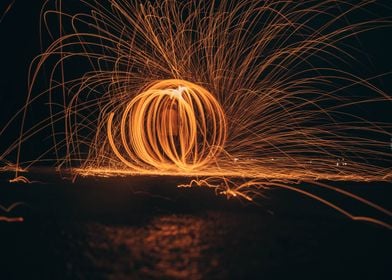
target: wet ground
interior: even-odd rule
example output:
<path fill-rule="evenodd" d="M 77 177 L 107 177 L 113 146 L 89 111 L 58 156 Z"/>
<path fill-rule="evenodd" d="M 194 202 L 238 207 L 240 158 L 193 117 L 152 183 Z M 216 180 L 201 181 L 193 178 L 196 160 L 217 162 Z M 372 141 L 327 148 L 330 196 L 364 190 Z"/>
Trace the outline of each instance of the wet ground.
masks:
<path fill-rule="evenodd" d="M 211 190 L 198 188 L 190 189 L 179 189 L 174 186 L 179 178 L 155 177 L 135 177 L 112 179 L 83 179 L 74 184 L 64 181 L 30 184 L 10 185 L 3 180 L 0 189 L 0 202 L 6 206 L 13 202 L 20 201 L 25 203 L 14 210 L 11 215 L 25 217 L 24 223 L 0 223 L 0 279 L 391 279 L 392 271 L 391 244 L 391 231 L 373 224 L 352 221 L 312 200 L 287 191 L 269 190 L 261 201 L 261 206 L 245 205 L 237 200 L 228 200 L 224 197 L 215 195 Z M 391 206 L 391 185 L 384 183 L 372 184 L 354 184 L 357 193 L 372 198 L 387 208 Z M 360 211 L 369 211 L 358 206 L 345 202 L 347 206 Z"/>

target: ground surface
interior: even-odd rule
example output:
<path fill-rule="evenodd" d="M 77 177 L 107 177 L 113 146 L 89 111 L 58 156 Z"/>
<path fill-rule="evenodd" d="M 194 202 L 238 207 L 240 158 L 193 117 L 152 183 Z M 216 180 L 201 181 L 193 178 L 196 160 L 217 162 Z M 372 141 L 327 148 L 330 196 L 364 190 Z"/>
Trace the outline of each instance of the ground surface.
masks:
<path fill-rule="evenodd" d="M 227 200 L 206 189 L 179 189 L 174 186 L 179 178 L 155 177 L 136 177 L 112 179 L 83 179 L 74 184 L 67 181 L 52 181 L 48 184 L 9 185 L 3 178 L 0 188 L 0 202 L 7 207 L 11 202 L 22 201 L 26 204 L 15 209 L 11 214 L 25 216 L 25 223 L 0 223 L 0 279 L 301 279 L 391 279 L 392 252 L 391 231 L 372 224 L 351 221 L 314 201 L 286 191 L 270 190 L 261 201 L 262 206 L 244 205 L 236 200 Z M 388 208 L 391 200 L 391 184 L 354 184 L 358 193 L 373 199 Z M 352 208 L 360 211 L 368 211 L 358 208 L 355 203 Z"/>

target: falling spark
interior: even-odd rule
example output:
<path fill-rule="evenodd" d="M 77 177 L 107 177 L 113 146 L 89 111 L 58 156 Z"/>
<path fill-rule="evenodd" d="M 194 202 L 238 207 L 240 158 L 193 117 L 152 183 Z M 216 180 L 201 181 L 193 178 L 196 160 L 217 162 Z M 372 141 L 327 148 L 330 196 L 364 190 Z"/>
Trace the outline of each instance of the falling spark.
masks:
<path fill-rule="evenodd" d="M 392 154 L 383 148 L 390 145 L 367 134 L 390 135 L 391 124 L 369 121 L 350 112 L 350 108 L 375 102 L 392 102 L 391 96 L 372 84 L 373 78 L 362 78 L 333 65 L 332 61 L 347 65 L 355 59 L 351 50 L 341 47 L 346 39 L 370 30 L 392 26 L 391 18 L 380 18 L 351 23 L 345 19 L 370 7 L 374 1 L 358 1 L 354 4 L 338 0 L 316 1 L 184 1 L 164 0 L 160 1 L 114 0 L 103 1 L 81 0 L 81 4 L 91 12 L 67 13 L 62 10 L 63 1 L 56 1 L 53 9 L 47 1 L 43 9 L 43 23 L 53 41 L 47 49 L 32 62 L 30 69 L 29 91 L 26 104 L 17 114 L 22 116 L 21 132 L 18 139 L 0 155 L 1 162 L 16 151 L 16 166 L 29 167 L 44 160 L 55 161 L 59 169 L 69 168 L 74 176 L 119 176 L 139 174 L 154 174 L 184 176 L 191 179 L 180 187 L 199 186 L 214 188 L 216 193 L 251 201 L 271 187 L 288 189 L 316 199 L 355 220 L 364 220 L 389 227 L 387 223 L 379 222 L 372 218 L 356 217 L 336 205 L 300 188 L 299 182 L 312 183 L 315 188 L 326 188 L 318 184 L 319 180 L 344 181 L 390 181 Z M 33 159 L 24 160 L 23 144 L 49 128 L 52 133 L 53 146 Z M 40 101 L 49 104 L 49 115 L 29 127 L 27 111 Z M 48 90 L 39 93 L 34 90 L 44 67 L 50 69 Z M 391 218 L 390 212 L 362 198 L 335 188 L 336 192 L 370 206 Z M 57 16 L 59 27 L 54 28 L 48 17 Z M 353 97 L 351 93 L 358 88 L 368 93 Z M 16 169 L 16 179 L 23 181 Z"/>
<path fill-rule="evenodd" d="M 32 182 L 27 178 L 24 176 L 18 176 L 14 178 L 9 180 L 10 183 L 25 183 L 27 184 Z"/>
<path fill-rule="evenodd" d="M 13 0 L 7 7 L 2 15 L 1 14 L 0 20 L 0 24 L 1 24 L 7 14 L 9 13 L 13 6 L 16 0 Z"/>
<path fill-rule="evenodd" d="M 22 217 L 11 217 L 1 216 L 0 214 L 0 222 L 14 223 L 15 222 L 24 222 L 24 218 Z M 8 207 L 5 207 L 0 204 L 0 210 L 2 210 L 4 212 L 9 213 L 13 211 L 16 208 L 21 205 L 22 205 L 26 204 L 22 202 L 17 202 L 12 204 Z"/>

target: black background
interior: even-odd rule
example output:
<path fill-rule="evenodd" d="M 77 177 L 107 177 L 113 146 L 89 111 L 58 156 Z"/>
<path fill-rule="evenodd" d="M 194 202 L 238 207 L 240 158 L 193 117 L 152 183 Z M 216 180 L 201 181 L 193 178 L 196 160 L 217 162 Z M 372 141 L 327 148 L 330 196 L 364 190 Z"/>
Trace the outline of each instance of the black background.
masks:
<path fill-rule="evenodd" d="M 3 0 L 0 5 L 0 13 L 3 17 L 0 27 L 0 43 L 1 68 L 0 83 L 0 128 L 24 105 L 27 95 L 28 69 L 32 60 L 41 53 L 40 30 L 40 13 L 42 5 L 45 1 L 41 0 L 29 1 L 18 0 L 14 1 L 8 0 Z M 349 67 L 346 70 L 361 77 L 366 78 L 382 75 L 382 77 L 372 80 L 372 83 L 385 92 L 390 95 L 392 90 L 392 67 L 392 27 L 368 31 L 343 42 L 360 50 L 354 54 L 360 63 L 342 67 Z M 373 121 L 381 121 L 387 123 L 392 123 L 391 102 L 365 104 L 359 109 L 366 119 Z M 373 18 L 392 17 L 392 2 L 386 1 L 376 1 L 376 5 L 371 5 L 370 13 L 373 13 Z M 3 135 L 0 144 L 2 150 L 9 146 L 18 136 L 21 118 L 17 118 Z M 46 118 L 48 113 L 47 109 L 32 109 L 28 119 L 33 123 Z M 33 94 L 46 90 L 48 85 L 45 75 L 41 75 L 35 88 Z M 77 0 L 63 1 L 63 6 L 70 11 L 78 11 L 81 7 Z M 36 149 L 37 140 L 35 139 L 27 145 L 30 150 Z M 44 36 L 43 48 L 47 47 L 49 43 L 47 33 L 43 32 Z M 386 142 L 386 149 L 389 149 L 388 135 L 382 135 L 380 140 Z M 350 21 L 360 21 L 363 19 L 350 17 Z M 11 9 L 3 15 L 7 8 L 13 2 Z M 56 25 L 58 22 L 49 22 L 50 25 Z M 38 138 L 39 144 L 42 145 L 42 138 Z M 50 141 L 46 141 L 46 146 L 50 147 Z M 67 72 L 73 69 L 66 69 Z M 364 13 L 364 17 L 369 16 Z"/>
<path fill-rule="evenodd" d="M 264 277 L 269 279 L 390 279 L 391 232 L 375 225 L 352 221 L 315 201 L 290 193 L 268 192 L 262 208 L 244 209 L 237 200 L 227 201 L 225 197 L 217 196 L 209 189 L 178 190 L 174 179 L 148 177 L 112 179 L 107 180 L 92 178 L 82 180 L 71 186 L 68 181 L 53 180 L 52 184 L 17 185 L 8 183 L 1 177 L 0 203 L 7 206 L 16 201 L 23 201 L 27 204 L 10 214 L 24 216 L 27 222 L 20 224 L 0 224 L 0 279 L 87 279 L 116 278 L 123 279 L 170 278 L 165 272 L 179 264 L 179 270 L 190 271 L 188 279 L 193 279 L 192 269 L 197 266 L 196 272 L 208 279 L 258 279 Z M 40 11 L 43 0 L 16 0 L 13 6 L 0 23 L 0 128 L 24 103 L 27 92 L 27 73 L 31 60 L 41 52 L 39 34 Z M 366 67 L 354 69 L 365 78 L 392 71 L 392 27 L 367 32 L 349 42 L 361 49 L 360 63 Z M 353 184 L 344 182 L 340 187 L 355 191 L 387 208 L 391 205 L 390 183 L 375 183 Z M 363 107 L 368 118 L 392 122 L 391 103 Z M 0 153 L 17 135 L 19 126 L 17 121 L 0 139 Z M 392 93 L 392 75 L 386 75 L 373 82 L 387 93 Z M 197 240 L 193 227 L 202 224 L 201 244 L 182 244 L 175 246 L 179 240 Z M 380 6 L 372 10 L 378 16 L 392 16 L 390 9 Z M 0 0 L 0 16 L 12 0 Z M 32 118 L 41 119 L 46 112 L 37 111 L 32 114 Z M 63 0 L 77 8 L 79 1 Z M 156 231 L 159 238 L 151 243 L 151 237 Z M 42 88 L 36 88 L 37 93 L 46 89 L 43 77 Z M 392 8 L 392 1 L 386 0 L 382 3 Z M 196 250 L 203 252 L 198 258 L 193 257 Z M 170 231 L 172 227 L 183 229 L 178 232 Z M 362 214 L 354 204 L 355 214 Z M 162 232 L 162 228 L 169 228 L 168 232 Z M 42 143 L 32 142 L 33 147 Z"/>

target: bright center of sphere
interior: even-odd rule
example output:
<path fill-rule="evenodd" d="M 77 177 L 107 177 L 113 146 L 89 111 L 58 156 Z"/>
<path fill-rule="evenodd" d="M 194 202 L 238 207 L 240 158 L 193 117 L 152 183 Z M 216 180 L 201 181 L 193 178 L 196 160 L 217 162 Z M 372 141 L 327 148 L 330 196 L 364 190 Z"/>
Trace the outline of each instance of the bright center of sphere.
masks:
<path fill-rule="evenodd" d="M 213 95 L 203 87 L 187 81 L 175 79 L 157 81 L 131 100 L 120 113 L 111 113 L 108 120 L 108 138 L 112 149 L 118 158 L 129 167 L 139 170 L 144 170 L 154 168 L 162 170 L 177 169 L 190 171 L 213 163 L 218 153 L 223 149 L 227 133 L 225 115 L 219 103 Z"/>

